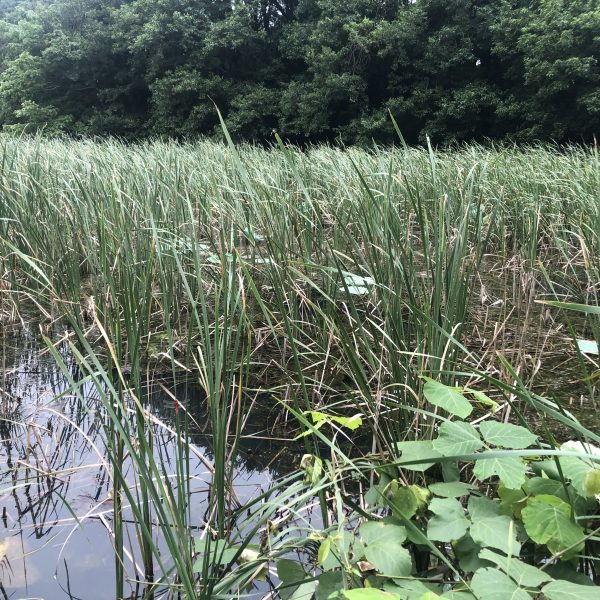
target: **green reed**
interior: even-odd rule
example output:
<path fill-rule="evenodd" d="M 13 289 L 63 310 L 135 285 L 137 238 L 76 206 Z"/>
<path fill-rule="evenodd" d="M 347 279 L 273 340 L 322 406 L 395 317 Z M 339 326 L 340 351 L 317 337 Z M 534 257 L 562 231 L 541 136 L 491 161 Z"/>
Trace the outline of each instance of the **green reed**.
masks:
<path fill-rule="evenodd" d="M 498 302 L 530 307 L 532 299 L 569 300 L 597 305 L 600 256 L 600 170 L 597 154 L 583 149 L 459 147 L 451 151 L 401 148 L 347 149 L 307 148 L 235 146 L 226 133 L 227 144 L 155 142 L 129 146 L 114 140 L 99 142 L 0 138 L 0 271 L 3 314 L 25 314 L 28 303 L 41 321 L 63 319 L 74 333 L 72 351 L 85 377 L 97 390 L 108 417 L 104 439 L 112 462 L 117 596 L 122 596 L 125 577 L 120 507 L 125 499 L 132 506 L 149 599 L 158 585 L 167 584 L 189 597 L 209 597 L 250 581 L 257 563 L 241 563 L 222 580 L 217 558 L 222 549 L 213 539 L 235 541 L 239 556 L 267 522 L 284 496 L 297 508 L 309 493 L 297 477 L 275 489 L 267 505 L 237 506 L 232 481 L 237 445 L 252 393 L 270 391 L 274 404 L 288 406 L 313 436 L 304 439 L 306 451 L 316 455 L 324 442 L 303 411 L 316 409 L 343 414 L 360 412 L 370 429 L 372 452 L 395 452 L 395 441 L 432 436 L 435 426 L 422 393 L 422 374 L 453 384 L 466 363 L 472 370 L 497 365 L 511 390 L 520 376 L 496 361 L 494 351 L 517 350 L 525 368 L 528 316 L 518 339 L 500 336 L 509 309 L 482 309 L 478 296 L 492 264 L 504 281 Z M 184 410 L 177 424 L 177 467 L 173 480 L 153 452 L 155 426 L 144 402 L 144 382 L 158 366 L 177 380 L 183 368 L 202 387 L 208 403 L 214 450 L 207 522 L 199 523 L 189 493 L 188 420 Z M 492 319 L 497 325 L 489 349 L 474 351 L 470 337 Z M 203 526 L 208 549 L 198 569 L 192 529 Z M 160 552 L 152 533 L 156 521 L 168 548 L 168 559 Z M 325 524 L 330 519 L 324 483 L 318 494 Z M 133 465 L 135 486 L 123 478 L 123 463 Z M 72 393 L 82 394 L 82 383 L 70 376 Z M 325 449 L 346 456 L 335 441 Z M 287 547 L 283 536 L 273 546 L 277 552 Z M 69 367 L 54 353 L 67 376 Z M 597 328 L 590 318 L 581 328 Z"/>

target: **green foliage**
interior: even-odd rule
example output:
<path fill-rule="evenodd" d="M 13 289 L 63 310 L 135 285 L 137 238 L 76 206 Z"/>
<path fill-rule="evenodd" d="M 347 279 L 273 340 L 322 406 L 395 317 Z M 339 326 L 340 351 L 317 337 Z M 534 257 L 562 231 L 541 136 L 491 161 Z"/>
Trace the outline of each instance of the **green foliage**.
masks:
<path fill-rule="evenodd" d="M 363 521 L 355 540 L 347 533 L 341 537 L 328 537 L 321 542 L 319 560 L 324 566 L 323 555 L 345 555 L 347 562 L 332 564 L 328 568 L 341 569 L 342 578 L 335 584 L 330 570 L 327 575 L 328 598 L 334 598 L 336 589 L 343 597 L 412 598 L 452 597 L 491 600 L 572 597 L 592 598 L 598 593 L 590 580 L 583 586 L 576 576 L 577 559 L 592 551 L 600 510 L 597 501 L 586 501 L 586 488 L 579 485 L 583 481 L 596 481 L 599 459 L 593 447 L 576 443 L 565 444 L 563 449 L 526 449 L 540 440 L 523 426 L 493 421 L 488 418 L 478 425 L 457 421 L 443 421 L 433 441 L 404 442 L 397 445 L 402 455 L 393 465 L 407 476 L 403 459 L 422 463 L 421 479 L 428 487 L 400 485 L 397 479 L 385 479 L 391 468 L 383 463 L 378 467 L 382 482 L 370 489 L 371 520 Z M 473 476 L 480 480 L 479 485 L 460 481 L 436 481 L 432 468 L 446 456 L 463 463 L 462 474 L 473 482 Z M 443 585 L 427 579 L 436 564 L 461 575 L 450 579 Z M 484 495 L 483 479 L 493 484 L 500 480 L 502 486 Z M 458 388 L 438 384 L 434 389 L 440 394 L 444 386 L 453 397 Z M 564 474 L 549 468 L 554 460 L 564 465 Z M 429 555 L 429 568 L 423 566 L 423 552 Z M 544 454 L 554 454 L 553 460 L 547 461 Z M 535 476 L 542 468 L 544 477 Z M 554 562 L 558 568 L 547 568 Z M 351 546 L 351 554 L 343 551 Z"/>
<path fill-rule="evenodd" d="M 361 0 L 244 0 L 236 3 L 210 0 L 56 0 L 52 1 L 4 0 L 0 3 L 0 121 L 7 131 L 42 131 L 46 133 L 109 134 L 131 137 L 164 135 L 185 138 L 218 133 L 220 128 L 214 105 L 220 107 L 234 136 L 251 140 L 272 141 L 272 130 L 295 142 L 342 140 L 346 143 L 394 142 L 396 137 L 387 117 L 392 111 L 408 143 L 425 143 L 428 134 L 437 144 L 476 139 L 590 141 L 600 124 L 598 13 L 594 0 L 479 1 L 403 0 L 368 2 Z"/>

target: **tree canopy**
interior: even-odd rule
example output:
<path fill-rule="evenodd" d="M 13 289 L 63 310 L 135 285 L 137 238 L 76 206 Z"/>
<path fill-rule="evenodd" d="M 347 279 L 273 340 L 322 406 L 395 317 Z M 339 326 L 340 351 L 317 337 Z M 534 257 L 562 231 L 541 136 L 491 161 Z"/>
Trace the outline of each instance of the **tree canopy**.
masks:
<path fill-rule="evenodd" d="M 579 141 L 590 142 L 600 128 L 600 7 L 595 0 L 0 0 L 0 122 L 4 130 L 129 137 L 169 136 L 187 139 L 218 132 L 217 105 L 237 139 L 270 140 L 274 129 L 293 142 L 387 143 L 395 138 L 388 116 L 393 113 L 408 143 L 422 143 L 428 134 L 437 143 L 489 139 Z"/>

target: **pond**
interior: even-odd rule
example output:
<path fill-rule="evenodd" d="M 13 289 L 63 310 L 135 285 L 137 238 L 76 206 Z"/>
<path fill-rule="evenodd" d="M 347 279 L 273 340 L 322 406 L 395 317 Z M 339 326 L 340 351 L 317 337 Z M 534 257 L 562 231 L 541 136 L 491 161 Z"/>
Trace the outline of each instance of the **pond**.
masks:
<path fill-rule="evenodd" d="M 47 352 L 36 343 L 36 336 L 31 330 L 21 329 L 5 337 L 0 428 L 0 509 L 1 513 L 0 556 L 0 598 L 42 598 L 46 600 L 77 599 L 114 599 L 113 503 L 110 470 L 105 454 L 102 424 L 105 416 L 96 388 L 91 384 L 84 386 L 85 403 L 75 396 L 60 396 L 69 386 L 67 379 Z M 212 455 L 210 430 L 201 430 L 209 421 L 202 392 L 194 382 L 158 380 L 148 386 L 145 402 L 154 417 L 154 453 L 161 463 L 174 472 L 176 456 L 175 399 L 188 410 L 195 423 L 190 435 L 189 490 L 194 513 L 200 516 L 206 510 L 211 474 Z M 235 495 L 241 504 L 270 487 L 275 479 L 290 471 L 298 462 L 298 453 L 287 439 L 273 437 L 265 424 L 270 420 L 264 410 L 247 423 L 239 443 L 234 479 Z M 126 597 L 137 598 L 144 587 L 135 582 L 135 573 L 142 575 L 132 517 L 125 505 L 125 569 L 130 578 L 126 586 Z M 65 346 L 58 347 L 76 379 L 78 373 Z M 156 542 L 160 547 L 163 542 L 157 535 Z M 129 482 L 130 472 L 123 475 Z"/>

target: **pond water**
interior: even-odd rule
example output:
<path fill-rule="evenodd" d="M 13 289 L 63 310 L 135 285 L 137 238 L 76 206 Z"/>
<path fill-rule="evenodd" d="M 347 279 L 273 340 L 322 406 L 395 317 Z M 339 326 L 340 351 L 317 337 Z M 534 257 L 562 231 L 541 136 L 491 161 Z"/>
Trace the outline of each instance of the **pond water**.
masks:
<path fill-rule="evenodd" d="M 89 383 L 83 389 L 83 403 L 75 396 L 61 395 L 70 385 L 46 348 L 40 345 L 38 331 L 21 328 L 3 332 L 0 371 L 0 598 L 113 600 L 115 596 L 114 572 L 112 488 L 104 445 L 102 424 L 105 416 L 97 389 Z M 535 391 L 557 401 L 578 415 L 588 427 L 597 427 L 597 414 L 582 384 L 576 354 L 564 325 L 555 322 L 551 339 L 541 311 L 534 310 L 526 344 L 522 315 L 493 307 L 476 317 L 473 330 L 484 332 L 490 329 L 489 321 L 504 323 L 502 349 L 523 346 L 521 357 L 509 356 L 514 365 L 519 358 L 525 370 L 537 373 L 525 382 Z M 172 380 L 156 379 L 146 387 L 144 401 L 155 419 L 155 456 L 174 473 L 177 441 L 174 426 L 177 400 L 197 424 L 188 438 L 194 450 L 190 455 L 190 494 L 198 524 L 203 521 L 211 477 L 212 441 L 204 393 L 195 382 L 179 378 L 176 386 Z M 289 437 L 274 430 L 281 412 L 267 395 L 257 401 L 245 426 L 235 466 L 235 492 L 241 504 L 270 488 L 276 480 L 297 468 L 303 447 L 290 444 Z M 140 598 L 144 587 L 135 582 L 135 574 L 141 570 L 131 512 L 124 508 L 127 583 L 125 598 Z M 66 345 L 58 347 L 75 380 L 81 377 Z M 482 353 L 483 340 L 489 333 L 469 339 L 474 351 Z M 157 534 L 156 545 L 165 546 Z M 124 472 L 129 482 L 133 474 Z"/>
<path fill-rule="evenodd" d="M 42 598 L 46 600 L 83 599 L 114 600 L 114 555 L 112 543 L 113 504 L 104 448 L 102 425 L 103 413 L 96 389 L 91 385 L 84 387 L 85 404 L 73 396 L 57 397 L 69 387 L 66 379 L 47 352 L 40 348 L 31 332 L 21 330 L 4 338 L 0 428 L 0 598 Z M 297 454 L 288 441 L 271 437 L 265 425 L 269 420 L 264 413 L 248 424 L 240 444 L 234 483 L 237 496 L 242 503 L 271 486 L 273 480 L 288 472 L 297 461 Z M 149 386 L 145 400 L 157 421 L 154 454 L 174 472 L 176 437 L 172 430 L 175 413 L 175 396 L 199 424 L 208 423 L 202 392 L 191 382 L 163 382 Z M 193 431 L 190 440 L 194 448 L 190 461 L 190 488 L 195 514 L 205 513 L 212 458 L 210 431 Z M 140 559 L 134 550 L 135 530 L 130 522 L 125 528 L 127 571 L 131 578 L 140 568 Z M 143 589 L 130 580 L 126 585 L 126 597 L 137 598 Z M 130 512 L 124 510 L 124 521 L 131 520 Z M 67 362 L 69 358 L 66 348 L 61 348 Z M 77 368 L 73 366 L 73 375 L 77 378 Z"/>

